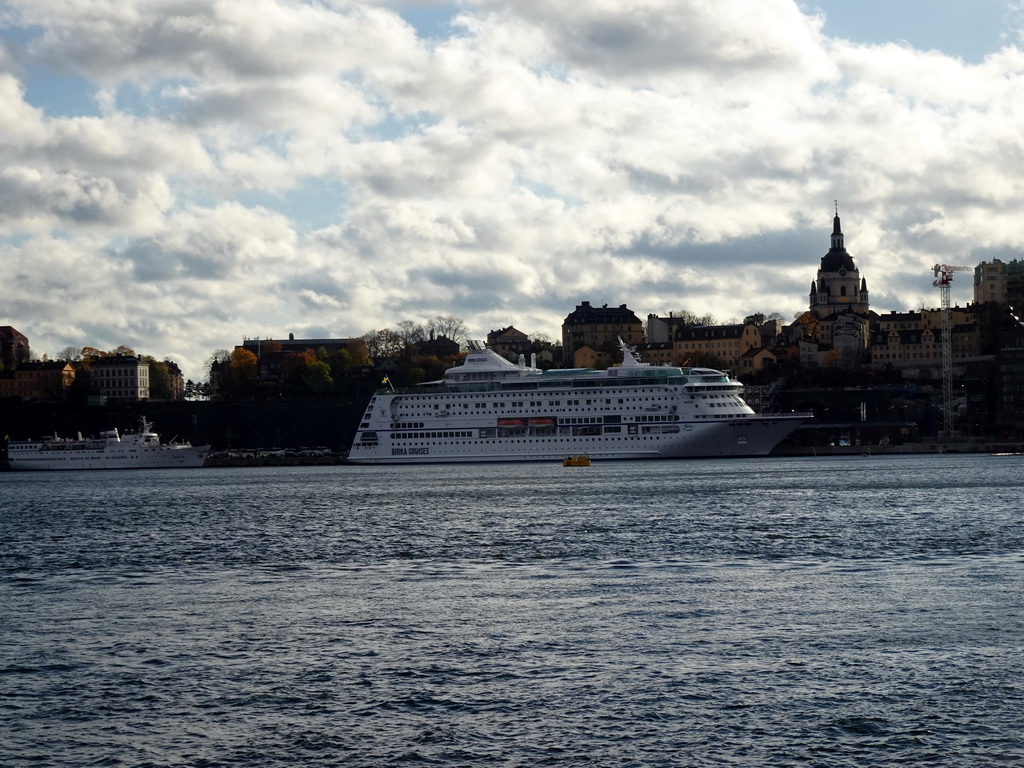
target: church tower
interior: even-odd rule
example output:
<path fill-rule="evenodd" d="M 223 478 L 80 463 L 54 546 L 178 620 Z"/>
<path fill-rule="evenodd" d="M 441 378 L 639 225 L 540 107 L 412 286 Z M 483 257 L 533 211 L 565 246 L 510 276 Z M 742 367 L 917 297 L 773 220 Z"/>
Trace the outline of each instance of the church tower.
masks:
<path fill-rule="evenodd" d="M 837 204 L 831 239 L 831 247 L 821 260 L 816 280 L 812 281 L 809 296 L 809 310 L 821 319 L 840 312 L 852 312 L 856 314 L 866 314 L 869 310 L 869 299 L 866 280 L 861 278 L 852 256 L 846 251 Z"/>

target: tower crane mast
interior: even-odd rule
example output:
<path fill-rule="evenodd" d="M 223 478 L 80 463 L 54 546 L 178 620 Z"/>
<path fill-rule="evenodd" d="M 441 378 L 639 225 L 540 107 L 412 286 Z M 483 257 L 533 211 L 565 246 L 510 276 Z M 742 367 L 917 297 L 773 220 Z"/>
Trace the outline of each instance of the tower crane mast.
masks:
<path fill-rule="evenodd" d="M 974 271 L 970 266 L 937 264 L 932 267 L 935 279 L 932 285 L 940 288 L 941 322 L 941 343 L 943 414 L 943 435 L 949 437 L 952 433 L 953 428 L 952 407 L 952 348 L 950 298 L 950 287 L 955 273 Z"/>

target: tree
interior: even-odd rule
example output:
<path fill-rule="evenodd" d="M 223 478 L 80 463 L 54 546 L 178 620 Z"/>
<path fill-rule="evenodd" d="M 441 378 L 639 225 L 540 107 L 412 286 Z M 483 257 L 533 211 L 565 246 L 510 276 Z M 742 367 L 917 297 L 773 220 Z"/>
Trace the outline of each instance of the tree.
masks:
<path fill-rule="evenodd" d="M 743 324 L 753 324 L 760 327 L 761 326 L 768 322 L 775 321 L 781 321 L 784 317 L 778 312 L 772 312 L 766 315 L 765 313 L 757 312 L 747 316 L 742 320 Z"/>
<path fill-rule="evenodd" d="M 67 346 L 58 353 L 56 359 L 60 361 L 73 362 L 77 362 L 81 360 L 83 351 L 82 347 L 71 346 Z"/>
<path fill-rule="evenodd" d="M 423 325 L 415 323 L 414 321 L 406 319 L 399 322 L 396 327 L 395 331 L 402 340 L 407 348 L 410 348 L 419 342 L 427 338 L 427 330 Z"/>
<path fill-rule="evenodd" d="M 712 326 L 717 324 L 717 322 L 712 314 L 708 313 L 702 315 L 683 309 L 670 313 L 673 318 L 681 320 L 684 325 L 691 326 Z"/>
<path fill-rule="evenodd" d="M 375 360 L 381 360 L 387 358 L 397 359 L 404 349 L 404 344 L 401 338 L 396 332 L 389 329 L 382 329 L 376 331 L 372 331 L 361 337 L 371 357 Z"/>
<path fill-rule="evenodd" d="M 81 349 L 81 361 L 88 363 L 94 362 L 97 359 L 109 356 L 109 353 L 90 346 L 86 346 Z"/>
<path fill-rule="evenodd" d="M 141 356 L 140 360 L 149 364 L 149 381 L 150 397 L 153 399 L 171 399 L 172 395 L 171 388 L 171 380 L 170 369 L 167 362 L 157 361 L 153 356 Z"/>
<path fill-rule="evenodd" d="M 796 315 L 794 323 L 802 327 L 804 338 L 813 339 L 818 339 L 818 318 L 812 311 L 804 311 Z"/>
<path fill-rule="evenodd" d="M 362 367 L 372 365 L 372 361 L 367 347 L 363 339 L 352 339 L 346 346 L 346 350 L 351 357 L 351 363 L 353 367 Z"/>
<path fill-rule="evenodd" d="M 309 390 L 315 394 L 323 394 L 329 391 L 333 387 L 334 381 L 331 375 L 329 367 L 327 363 L 321 360 L 313 360 L 306 367 L 303 377 L 303 382 Z"/>
<path fill-rule="evenodd" d="M 230 353 L 230 367 L 232 379 L 236 383 L 240 383 L 246 381 L 253 381 L 257 378 L 258 372 L 258 359 L 254 353 L 242 347 L 237 347 Z"/>
<path fill-rule="evenodd" d="M 443 336 L 461 345 L 465 342 L 468 336 L 468 330 L 466 324 L 462 320 L 451 315 L 439 315 L 426 323 L 426 329 L 436 337 Z"/>

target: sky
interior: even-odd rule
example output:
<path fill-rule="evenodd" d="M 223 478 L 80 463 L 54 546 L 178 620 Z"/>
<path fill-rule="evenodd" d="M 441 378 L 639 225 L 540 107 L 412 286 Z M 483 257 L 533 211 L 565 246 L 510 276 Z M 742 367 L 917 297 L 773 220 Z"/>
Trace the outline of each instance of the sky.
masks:
<path fill-rule="evenodd" d="M 581 302 L 628 306 L 640 317 L 684 309 L 726 322 L 757 311 L 789 318 L 807 308 L 809 287 L 829 243 L 836 200 L 848 248 L 869 285 L 872 309 L 882 312 L 938 306 L 931 265 L 1021 258 L 1024 235 L 1024 2 L 1003 0 L 492 0 L 0 0 L 0 322 L 28 335 L 34 354 L 55 356 L 67 346 L 128 347 L 179 363 L 188 378 L 203 380 L 210 355 L 254 337 L 346 337 L 446 314 L 462 318 L 474 339 L 509 325 L 558 340 L 562 321 Z M 971 277 L 954 282 L 953 302 L 971 301 Z"/>

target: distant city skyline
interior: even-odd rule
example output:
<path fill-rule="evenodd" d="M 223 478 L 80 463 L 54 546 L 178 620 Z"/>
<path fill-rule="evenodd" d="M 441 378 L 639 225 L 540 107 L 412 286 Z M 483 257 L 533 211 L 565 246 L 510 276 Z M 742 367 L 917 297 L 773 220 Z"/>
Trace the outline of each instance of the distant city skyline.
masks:
<path fill-rule="evenodd" d="M 806 308 L 808 287 L 828 246 L 834 199 L 838 199 L 848 248 L 871 287 L 871 305 L 880 312 L 938 305 L 931 265 L 1020 258 L 1022 207 L 1019 111 L 1024 83 L 1021 5 L 1007 0 L 869 0 L 856 4 L 834 0 L 628 0 L 613 5 L 523 0 L 384 0 L 331 4 L 236 0 L 185 7 L 167 0 L 97 5 L 82 1 L 6 0 L 0 18 L 0 253 L 4 268 L 0 321 L 28 335 L 34 351 L 55 354 L 66 346 L 127 347 L 179 362 L 187 378 L 200 379 L 208 356 L 249 336 L 346 337 L 448 313 L 465 320 L 474 339 L 508 325 L 557 338 L 561 320 L 581 301 L 627 305 L 642 316 L 683 309 L 727 319 L 756 312 L 792 314 Z M 971 280 L 963 275 L 954 286 L 954 302 L 971 301 Z"/>

